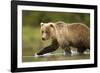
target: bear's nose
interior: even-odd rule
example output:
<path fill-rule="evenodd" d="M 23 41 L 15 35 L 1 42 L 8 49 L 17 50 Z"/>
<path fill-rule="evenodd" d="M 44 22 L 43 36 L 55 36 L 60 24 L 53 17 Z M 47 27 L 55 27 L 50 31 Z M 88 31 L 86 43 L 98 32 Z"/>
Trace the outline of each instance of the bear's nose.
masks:
<path fill-rule="evenodd" d="M 45 38 L 42 38 L 42 40 L 45 40 Z"/>

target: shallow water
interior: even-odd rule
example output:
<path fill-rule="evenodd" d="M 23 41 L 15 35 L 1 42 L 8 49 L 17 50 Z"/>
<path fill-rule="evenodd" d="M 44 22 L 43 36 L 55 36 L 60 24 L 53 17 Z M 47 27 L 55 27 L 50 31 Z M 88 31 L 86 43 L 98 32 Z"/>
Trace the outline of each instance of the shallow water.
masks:
<path fill-rule="evenodd" d="M 64 60 L 79 60 L 86 59 L 90 59 L 90 54 L 84 54 L 78 55 L 68 56 L 60 54 L 55 54 L 57 55 L 53 54 L 48 54 L 50 55 L 38 56 L 39 57 L 33 56 L 24 56 L 22 57 L 23 59 L 22 58 L 23 62 L 33 62 L 46 61 L 51 61 Z"/>

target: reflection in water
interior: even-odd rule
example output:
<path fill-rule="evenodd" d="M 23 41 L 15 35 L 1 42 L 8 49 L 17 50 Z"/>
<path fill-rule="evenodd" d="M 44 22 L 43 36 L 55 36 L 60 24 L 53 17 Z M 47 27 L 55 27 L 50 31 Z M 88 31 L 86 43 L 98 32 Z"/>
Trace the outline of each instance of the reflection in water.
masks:
<path fill-rule="evenodd" d="M 84 54 L 71 56 L 67 56 L 62 54 L 58 54 L 54 55 L 55 54 L 48 54 L 50 55 L 38 56 L 40 57 L 30 56 L 23 56 L 23 60 L 22 58 L 23 62 L 35 62 L 39 61 L 37 62 L 42 61 L 50 61 L 63 60 L 77 60 L 86 59 L 90 59 L 90 54 Z"/>

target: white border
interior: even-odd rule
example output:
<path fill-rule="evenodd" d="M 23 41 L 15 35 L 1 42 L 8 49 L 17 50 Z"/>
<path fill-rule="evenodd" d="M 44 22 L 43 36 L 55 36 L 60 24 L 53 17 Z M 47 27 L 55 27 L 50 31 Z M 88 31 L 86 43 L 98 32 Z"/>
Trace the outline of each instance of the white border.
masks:
<path fill-rule="evenodd" d="M 18 24 L 17 23 L 18 27 L 18 31 L 17 29 L 18 34 L 17 39 L 18 39 L 18 43 L 16 44 L 18 44 L 18 48 L 16 49 L 18 49 L 17 54 L 18 54 L 17 58 L 18 62 L 17 60 L 18 63 L 17 64 L 18 68 L 33 67 L 50 66 L 65 65 L 71 65 L 86 64 L 93 64 L 94 62 L 94 44 L 93 46 L 94 42 L 94 10 L 90 9 L 81 9 L 77 8 L 79 9 L 75 8 L 65 8 L 51 7 L 46 7 L 40 6 L 42 7 L 38 6 L 27 6 L 19 5 L 17 10 L 18 12 L 18 16 L 17 14 L 18 18 L 17 20 Z M 32 62 L 22 63 L 22 10 L 27 10 L 42 11 L 46 11 L 61 12 L 71 12 L 76 13 L 74 12 L 79 13 L 90 13 L 90 37 L 91 35 L 90 40 L 91 40 L 90 47 L 91 51 L 90 49 L 90 59 L 88 60 L 75 60 L 61 61 L 52 61 L 48 62 L 50 61 L 46 62 Z"/>

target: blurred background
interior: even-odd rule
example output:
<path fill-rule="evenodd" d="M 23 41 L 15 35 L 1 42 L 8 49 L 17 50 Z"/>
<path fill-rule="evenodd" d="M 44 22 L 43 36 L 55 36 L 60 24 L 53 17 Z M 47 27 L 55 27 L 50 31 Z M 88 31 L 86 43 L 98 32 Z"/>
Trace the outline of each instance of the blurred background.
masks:
<path fill-rule="evenodd" d="M 62 60 L 68 60 L 83 59 L 89 59 L 89 55 L 69 57 L 65 58 L 67 57 L 59 55 L 58 56 L 54 56 L 46 57 L 36 58 L 35 59 L 34 54 L 38 52 L 45 47 L 49 45 L 50 45 L 51 41 L 50 40 L 43 42 L 41 39 L 40 24 L 42 22 L 53 22 L 62 21 L 66 23 L 83 23 L 87 25 L 89 28 L 90 24 L 90 14 L 86 13 L 74 13 L 70 12 L 72 13 L 64 12 L 52 12 L 36 11 L 31 11 L 23 10 L 22 13 L 22 27 L 23 25 L 22 30 L 22 45 L 23 43 L 22 47 L 23 45 L 22 50 L 22 57 L 23 55 L 22 60 L 24 62 L 28 62 L 43 61 Z M 52 52 L 53 53 L 61 53 L 65 52 L 61 49 L 56 50 L 58 51 Z"/>

